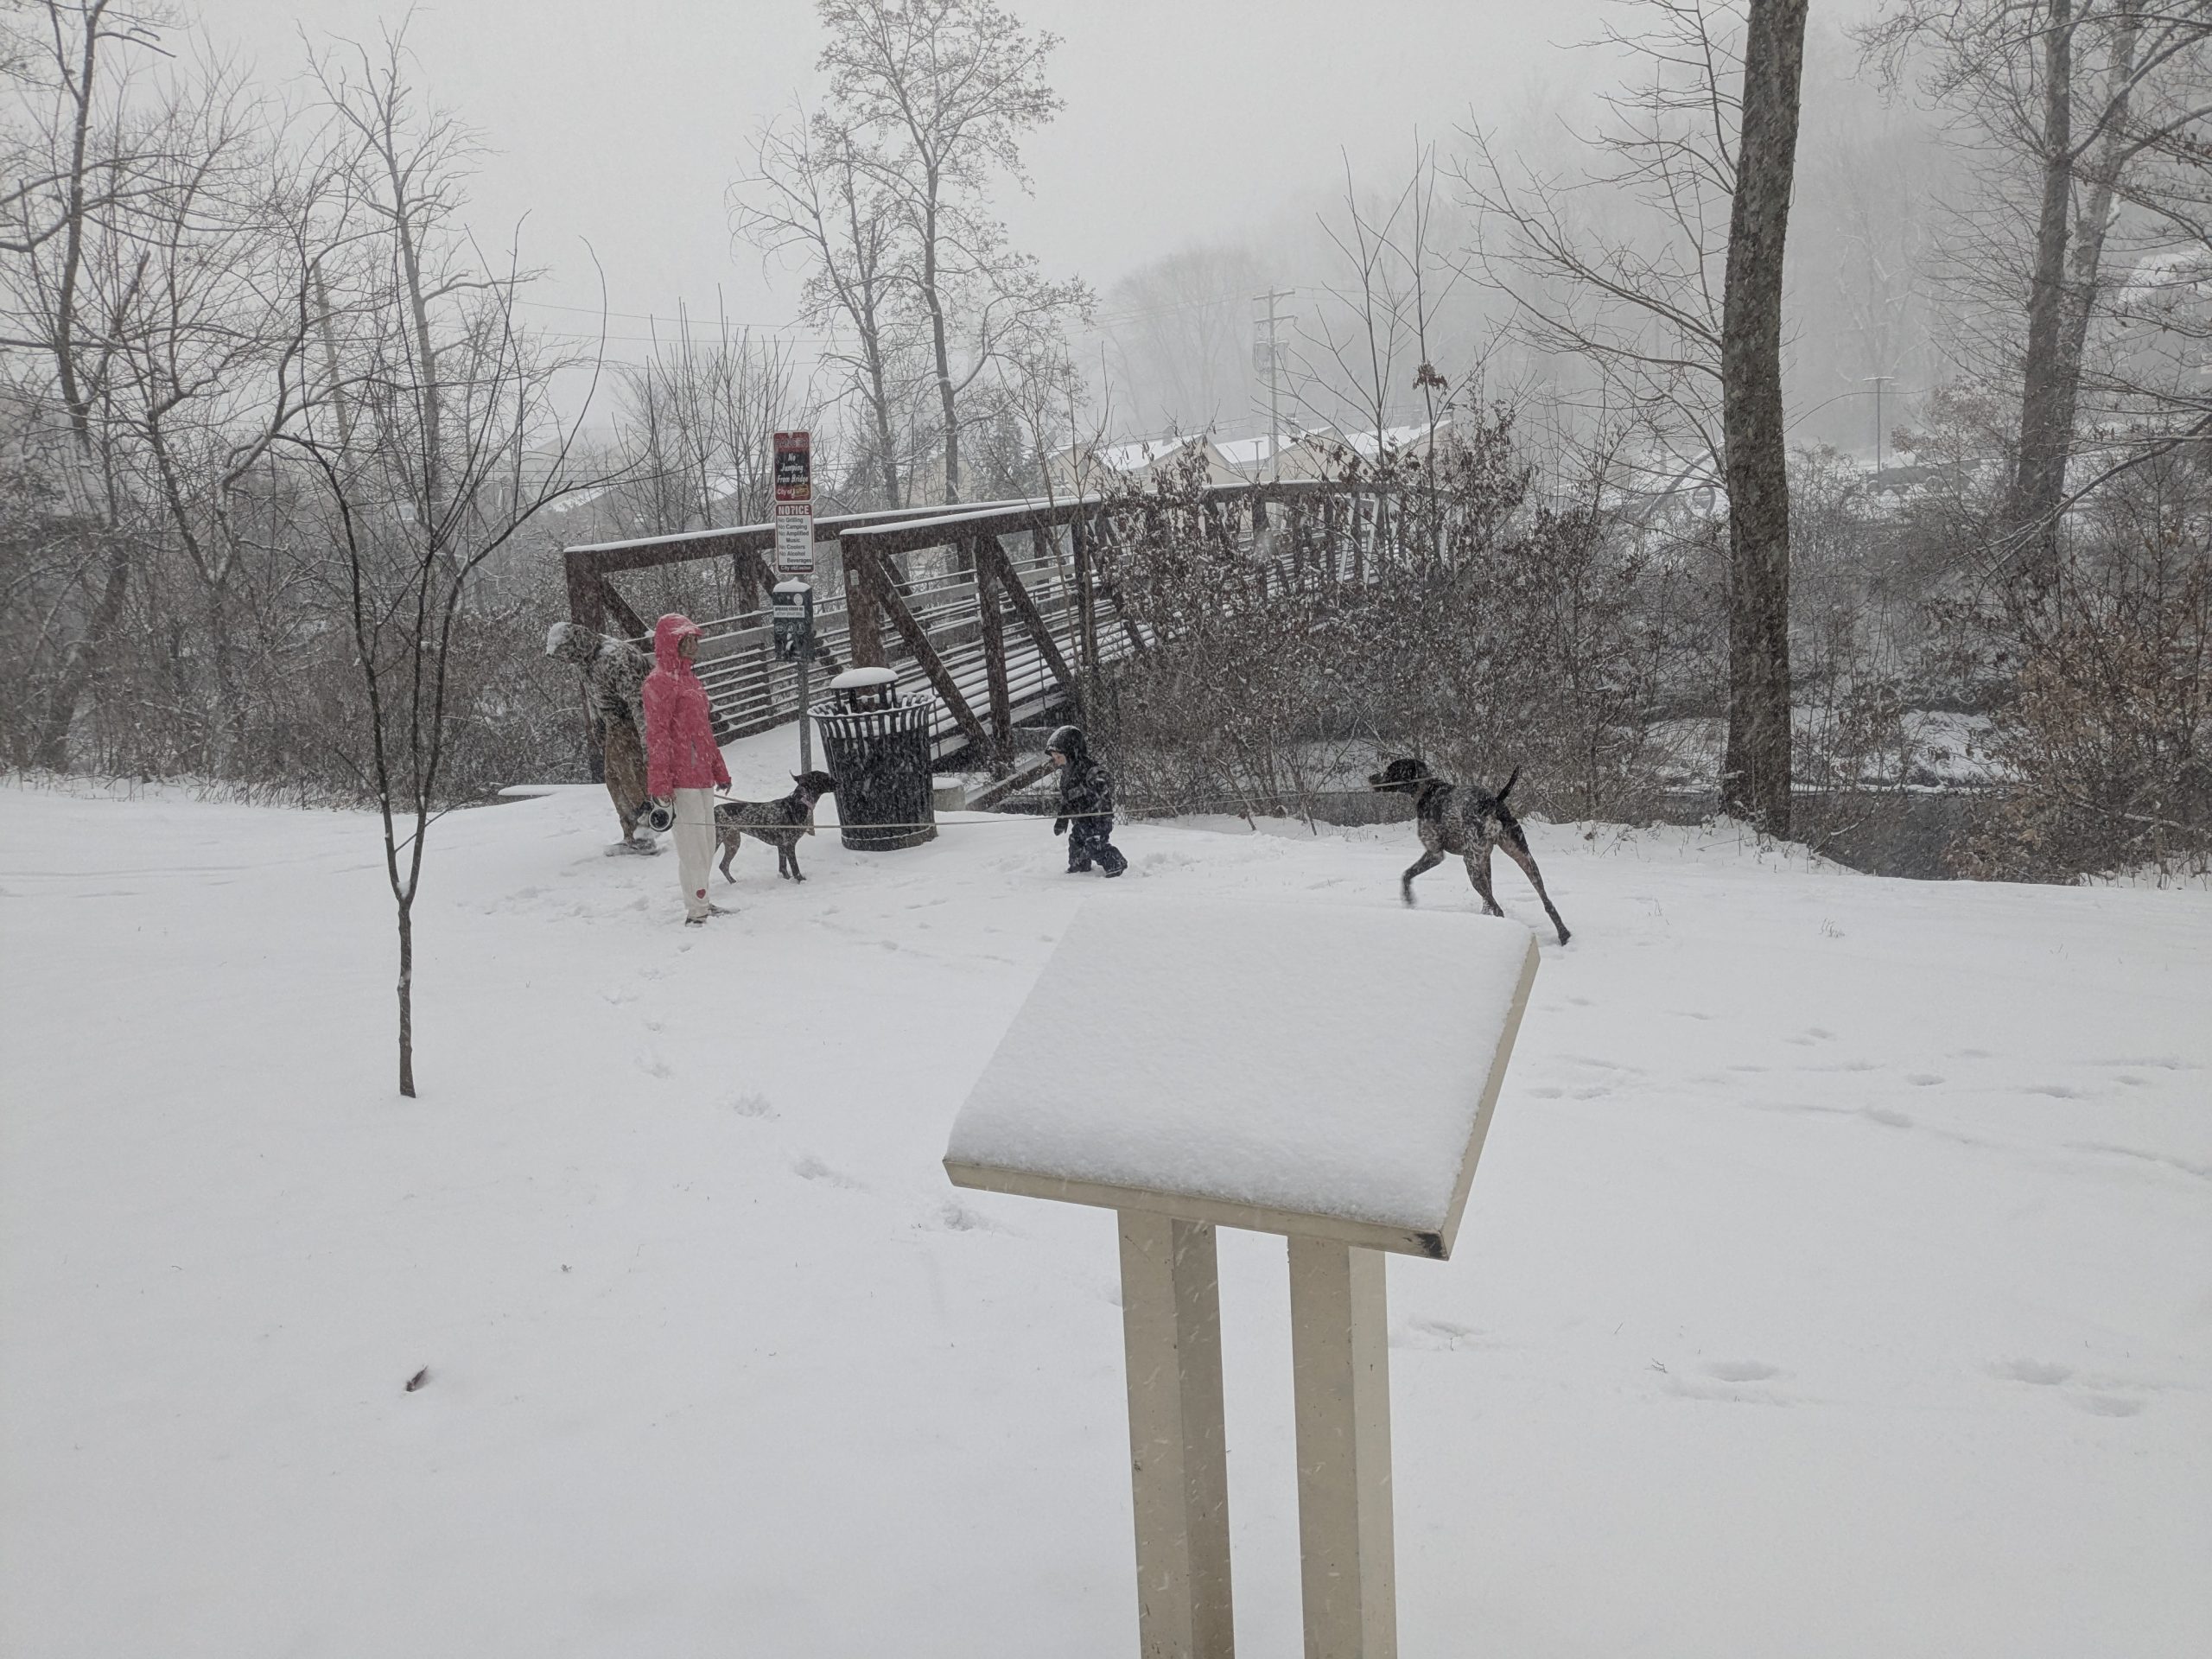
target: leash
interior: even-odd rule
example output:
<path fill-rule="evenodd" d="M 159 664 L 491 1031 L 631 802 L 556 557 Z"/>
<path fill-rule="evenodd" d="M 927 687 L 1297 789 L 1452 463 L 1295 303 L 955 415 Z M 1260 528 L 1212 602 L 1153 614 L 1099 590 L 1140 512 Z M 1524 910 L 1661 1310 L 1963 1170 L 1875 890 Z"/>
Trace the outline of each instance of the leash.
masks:
<path fill-rule="evenodd" d="M 1065 814 L 982 812 L 959 819 L 943 819 L 812 825 L 807 828 L 870 830 L 909 830 L 928 829 L 1028 828 L 1034 823 L 1065 817 L 1072 822 L 1103 818 L 1170 818 L 1211 811 L 1252 821 L 1262 816 L 1277 816 L 1255 812 L 1248 802 L 1224 798 L 1192 801 L 1173 805 L 1156 803 L 1109 810 Z M 1377 792 L 1369 790 L 1307 791 L 1307 799 L 1363 798 Z"/>

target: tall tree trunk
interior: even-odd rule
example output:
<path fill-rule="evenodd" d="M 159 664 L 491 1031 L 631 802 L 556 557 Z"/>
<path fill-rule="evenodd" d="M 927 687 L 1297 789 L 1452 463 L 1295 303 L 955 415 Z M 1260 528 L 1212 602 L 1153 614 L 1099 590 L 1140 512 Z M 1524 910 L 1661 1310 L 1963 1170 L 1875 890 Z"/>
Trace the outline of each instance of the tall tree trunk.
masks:
<path fill-rule="evenodd" d="M 416 1096 L 412 1066 L 411 987 L 412 964 L 411 902 L 403 900 L 398 906 L 399 974 L 397 988 L 399 1014 L 398 1040 L 399 1092 L 403 1096 L 411 1098 Z"/>
<path fill-rule="evenodd" d="M 2125 0 L 2113 21 L 2108 86 L 2101 134 L 2086 166 L 2069 165 L 2066 182 L 2082 178 L 2088 187 L 2068 239 L 2066 219 L 2061 215 L 2057 243 L 2063 270 L 2048 308 L 2056 316 L 2040 333 L 2033 306 L 2044 298 L 2044 239 L 2038 226 L 2037 287 L 2032 290 L 2029 348 L 2024 365 L 2020 453 L 2014 484 L 2008 498 L 2005 530 L 2027 550 L 2025 567 L 2034 590 L 2046 593 L 2057 580 L 2059 563 L 2059 525 L 2075 436 L 2086 337 L 2101 284 L 2102 251 L 2130 142 L 2126 129 L 2141 23 L 2141 0 Z"/>
<path fill-rule="evenodd" d="M 950 372 L 947 321 L 938 284 L 938 232 L 934 206 L 937 184 L 932 177 L 930 186 L 931 208 L 925 219 L 920 289 L 931 321 L 934 365 L 941 407 L 944 467 L 944 501 L 949 504 L 960 501 L 958 440 L 959 436 L 956 393 Z"/>
<path fill-rule="evenodd" d="M 68 741 L 79 703 L 102 665 L 105 652 L 121 625 L 132 566 L 128 539 L 111 527 L 104 532 L 109 540 L 101 593 L 81 636 L 67 648 L 60 673 L 50 691 L 35 751 L 35 765 L 51 770 L 67 769 Z"/>
<path fill-rule="evenodd" d="M 1791 690 L 1789 638 L 1789 510 L 1780 356 L 1784 252 L 1797 137 L 1808 0 L 1750 0 L 1723 312 L 1722 370 L 1726 484 L 1730 505 L 1730 680 L 1723 808 L 1777 836 L 1789 834 L 1791 817 Z"/>
<path fill-rule="evenodd" d="M 879 343 L 872 337 L 864 341 L 870 383 L 868 391 L 871 410 L 875 423 L 887 507 L 893 509 L 904 507 L 885 369 Z"/>
<path fill-rule="evenodd" d="M 90 210 L 87 197 L 89 133 L 94 113 L 99 54 L 109 0 L 94 0 L 86 10 L 72 96 L 71 158 L 64 202 L 61 265 L 53 301 L 51 348 L 80 474 L 89 483 L 96 470 L 91 393 L 80 368 L 75 321 Z M 67 648 L 61 671 L 49 694 L 35 747 L 35 764 L 58 771 L 67 766 L 68 740 L 79 704 L 99 671 L 123 616 L 132 561 L 128 540 L 117 529 L 111 477 L 103 491 L 109 545 L 101 592 L 82 635 Z M 95 493 L 87 486 L 84 499 L 91 501 Z"/>
<path fill-rule="evenodd" d="M 2044 111 L 2041 138 L 2042 181 L 2031 274 L 2016 473 L 2003 507 L 2000 527 L 2007 543 L 2022 546 L 2029 582 L 2044 591 L 2056 580 L 2057 562 L 2056 503 L 2062 497 L 2071 437 L 2072 409 L 2061 366 L 2075 154 L 2072 134 L 2074 0 L 2048 0 L 2044 52 Z"/>

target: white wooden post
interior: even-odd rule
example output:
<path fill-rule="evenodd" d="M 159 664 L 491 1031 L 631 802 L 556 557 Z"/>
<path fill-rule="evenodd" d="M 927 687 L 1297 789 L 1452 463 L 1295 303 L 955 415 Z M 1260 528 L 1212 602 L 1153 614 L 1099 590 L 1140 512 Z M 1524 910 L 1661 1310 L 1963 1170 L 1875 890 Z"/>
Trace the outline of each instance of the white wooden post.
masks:
<path fill-rule="evenodd" d="M 1225 1450 L 1216 1238 L 1212 1224 L 1125 1210 L 1119 1219 L 1139 1601 L 1140 1651 L 1145 1659 L 1231 1659 L 1233 1647 Z"/>
<path fill-rule="evenodd" d="M 1116 895 L 1085 906 L 1062 940 L 953 1124 L 944 1166 L 956 1185 L 1114 1209 L 1119 1223 L 1141 1653 L 1148 1659 L 1230 1659 L 1233 1641 L 1215 1227 L 1242 1227 L 1287 1236 L 1306 1659 L 1395 1659 L 1396 1627 L 1383 1252 L 1448 1260 L 1539 960 L 1535 938 L 1515 923 L 1458 915 Z M 1340 528 L 1360 560 L 1363 534 L 1346 499 Z M 1146 1065 L 1128 1064 L 1127 1032 L 1146 1033 Z M 1363 1009 L 1356 1030 L 1338 1018 L 1346 1006 Z"/>
<path fill-rule="evenodd" d="M 1384 1261 L 1380 1252 L 1329 1240 L 1293 1235 L 1288 1245 L 1306 1659 L 1395 1659 L 1395 1621 Z"/>

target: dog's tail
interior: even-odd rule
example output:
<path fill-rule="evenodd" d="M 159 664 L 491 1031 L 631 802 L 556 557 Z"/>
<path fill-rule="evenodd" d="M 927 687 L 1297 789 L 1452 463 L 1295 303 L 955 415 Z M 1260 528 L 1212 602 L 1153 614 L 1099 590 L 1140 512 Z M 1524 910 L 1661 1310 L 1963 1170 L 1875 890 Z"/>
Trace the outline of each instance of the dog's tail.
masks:
<path fill-rule="evenodd" d="M 1520 769 L 1517 766 L 1510 776 L 1504 785 L 1496 793 L 1495 799 L 1501 804 L 1504 802 L 1518 777 Z"/>

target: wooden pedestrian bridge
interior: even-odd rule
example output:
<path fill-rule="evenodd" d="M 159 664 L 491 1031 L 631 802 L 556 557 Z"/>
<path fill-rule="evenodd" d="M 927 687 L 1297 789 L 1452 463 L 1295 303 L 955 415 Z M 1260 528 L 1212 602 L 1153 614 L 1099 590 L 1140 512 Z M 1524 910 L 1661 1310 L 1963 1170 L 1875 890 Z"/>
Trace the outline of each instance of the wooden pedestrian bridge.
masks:
<path fill-rule="evenodd" d="M 1150 629 L 1125 612 L 1113 572 L 1134 519 L 1166 510 L 1204 513 L 1211 530 L 1281 581 L 1364 582 L 1382 508 L 1376 490 L 1331 480 L 1302 480 L 1210 487 L 1171 498 L 1135 493 L 921 507 L 823 517 L 816 519 L 815 677 L 858 665 L 892 668 L 905 692 L 934 692 L 933 760 L 1002 772 L 1012 763 L 1015 730 L 1071 706 L 1077 681 L 1154 644 Z M 593 630 L 648 637 L 651 624 L 621 594 L 622 577 L 666 565 L 727 560 L 741 608 L 732 614 L 704 620 L 698 666 L 721 742 L 769 729 L 798 717 L 798 664 L 779 655 L 767 599 L 776 582 L 773 526 L 764 524 L 570 547 L 563 554 L 571 620 Z"/>

